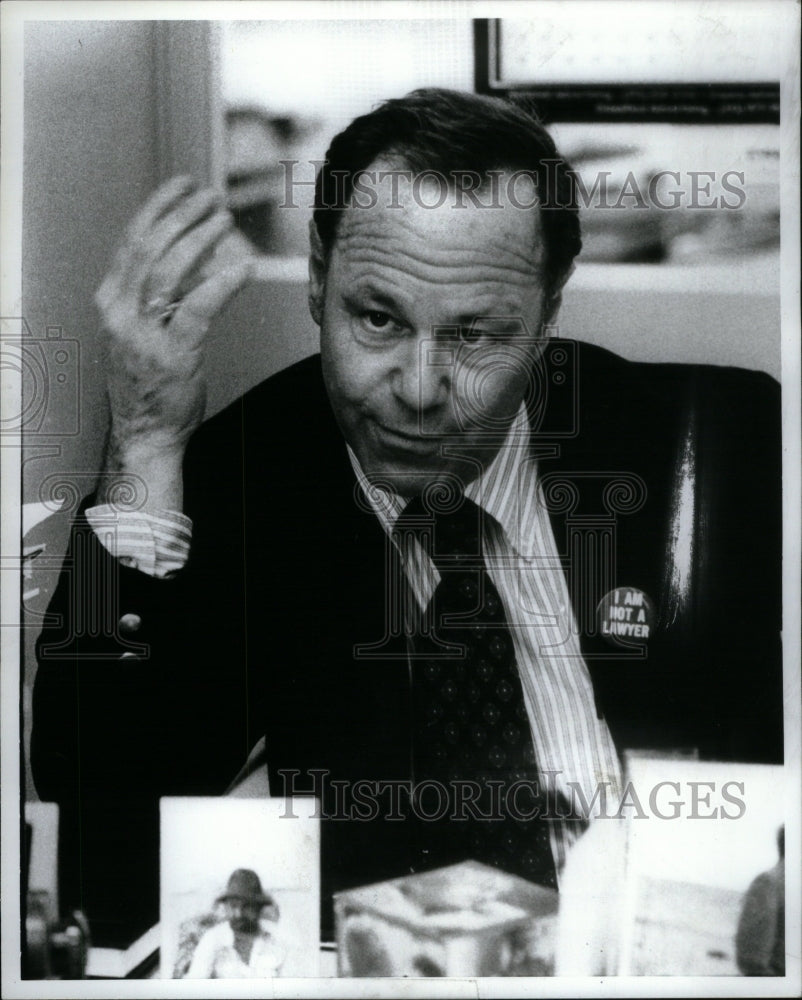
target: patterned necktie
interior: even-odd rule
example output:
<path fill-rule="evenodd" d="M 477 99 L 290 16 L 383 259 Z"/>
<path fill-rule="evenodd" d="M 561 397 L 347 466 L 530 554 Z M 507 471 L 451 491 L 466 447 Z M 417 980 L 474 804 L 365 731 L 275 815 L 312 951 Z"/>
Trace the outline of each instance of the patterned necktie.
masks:
<path fill-rule="evenodd" d="M 425 499 L 415 498 L 405 507 L 395 530 L 415 537 L 431 558 L 441 578 L 411 642 L 414 720 L 413 771 L 416 799 L 418 868 L 432 868 L 470 857 L 553 888 L 555 876 L 546 820 L 536 818 L 546 810 L 546 798 L 540 786 L 528 717 L 511 635 L 499 593 L 487 573 L 482 547 L 488 519 L 478 506 L 463 496 L 443 498 L 431 492 Z"/>

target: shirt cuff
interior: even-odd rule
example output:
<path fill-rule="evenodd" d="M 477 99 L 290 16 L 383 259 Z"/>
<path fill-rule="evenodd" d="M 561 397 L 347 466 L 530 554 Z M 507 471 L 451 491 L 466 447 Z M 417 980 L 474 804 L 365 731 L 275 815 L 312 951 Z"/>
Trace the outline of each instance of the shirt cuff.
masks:
<path fill-rule="evenodd" d="M 104 504 L 88 508 L 85 513 L 88 522 L 105 549 L 125 566 L 136 569 L 151 577 L 165 579 L 174 576 L 185 564 L 189 555 L 192 532 L 192 521 L 185 514 L 168 510 L 144 511 L 121 511 L 117 508 Z"/>

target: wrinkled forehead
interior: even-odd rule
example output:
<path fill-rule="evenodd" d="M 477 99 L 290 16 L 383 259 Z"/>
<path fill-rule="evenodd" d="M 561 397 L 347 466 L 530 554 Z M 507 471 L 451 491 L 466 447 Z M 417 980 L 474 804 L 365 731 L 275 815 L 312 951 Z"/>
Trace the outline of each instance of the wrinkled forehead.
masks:
<path fill-rule="evenodd" d="M 541 274 L 546 256 L 541 219 L 533 179 L 523 172 L 497 171 L 490 177 L 459 178 L 432 170 L 414 171 L 399 160 L 378 159 L 359 176 L 351 198 L 339 221 L 335 246 L 340 255 L 354 262 L 372 251 L 418 258 L 422 265 L 485 265 L 531 279 Z"/>

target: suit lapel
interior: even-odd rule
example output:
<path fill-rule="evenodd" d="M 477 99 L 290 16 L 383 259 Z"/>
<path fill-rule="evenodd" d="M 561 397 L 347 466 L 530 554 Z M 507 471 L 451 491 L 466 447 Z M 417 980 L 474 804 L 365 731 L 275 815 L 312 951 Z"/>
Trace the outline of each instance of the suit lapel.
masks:
<path fill-rule="evenodd" d="M 688 512 L 688 489 L 692 489 L 692 431 L 682 399 L 646 396 L 642 382 L 630 364 L 591 346 L 577 343 L 573 407 L 560 397 L 558 419 L 547 407 L 532 437 L 533 454 L 538 456 L 539 477 L 578 626 L 582 653 L 592 678 L 598 713 L 606 718 L 619 747 L 661 742 L 666 714 L 671 712 L 677 636 L 686 628 L 685 609 L 676 602 L 676 576 L 669 567 L 679 514 Z M 609 602 L 626 598 L 650 604 L 648 638 L 616 638 L 602 633 L 608 626 L 601 611 Z M 548 345 L 542 378 L 547 386 L 554 367 L 547 351 L 565 351 L 568 342 L 554 340 Z"/>

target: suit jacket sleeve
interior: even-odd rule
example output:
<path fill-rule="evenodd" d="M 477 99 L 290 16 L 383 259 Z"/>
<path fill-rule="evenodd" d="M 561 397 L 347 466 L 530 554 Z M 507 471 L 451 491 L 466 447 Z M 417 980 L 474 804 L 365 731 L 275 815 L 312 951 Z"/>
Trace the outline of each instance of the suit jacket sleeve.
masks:
<path fill-rule="evenodd" d="M 223 793 L 261 733 L 251 731 L 247 676 L 233 665 L 241 663 L 239 646 L 245 641 L 236 622 L 241 614 L 241 550 L 231 512 L 236 504 L 221 485 L 237 464 L 236 448 L 229 447 L 228 464 L 212 455 L 215 420 L 199 432 L 186 456 L 185 475 L 189 496 L 203 495 L 207 501 L 202 510 L 196 503 L 193 547 L 213 545 L 203 556 L 191 553 L 186 566 L 172 580 L 156 579 L 122 565 L 102 545 L 82 513 L 93 499 L 85 501 L 74 520 L 64 566 L 48 612 L 50 621 L 37 643 L 38 668 L 33 691 L 32 772 L 40 798 L 60 805 L 60 872 L 62 907 L 80 906 L 86 911 L 99 944 L 126 944 L 158 919 L 158 799 L 164 795 L 214 795 Z M 120 626 L 121 616 L 133 613 L 142 621 L 137 631 L 126 633 Z"/>

